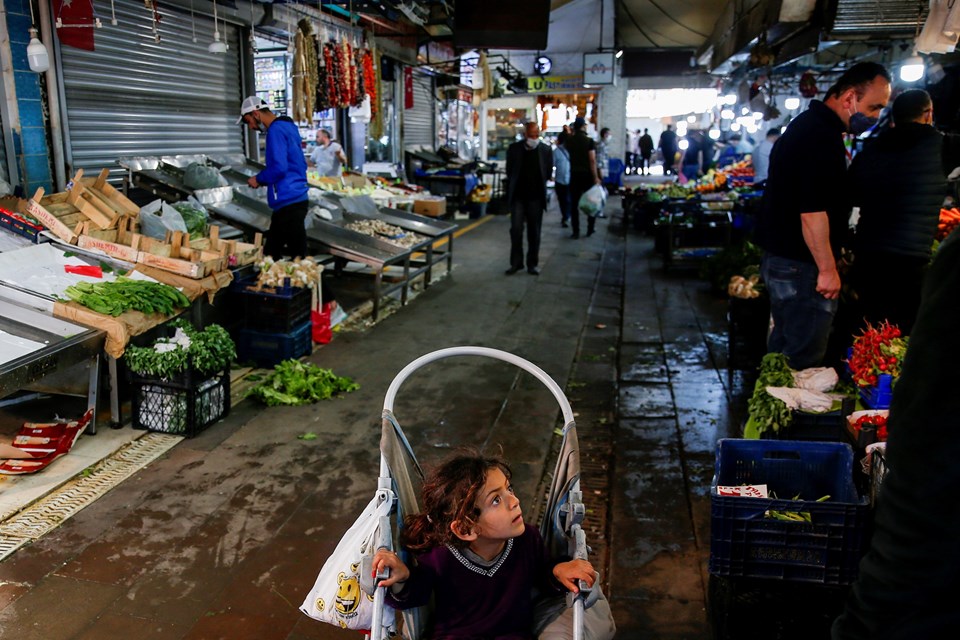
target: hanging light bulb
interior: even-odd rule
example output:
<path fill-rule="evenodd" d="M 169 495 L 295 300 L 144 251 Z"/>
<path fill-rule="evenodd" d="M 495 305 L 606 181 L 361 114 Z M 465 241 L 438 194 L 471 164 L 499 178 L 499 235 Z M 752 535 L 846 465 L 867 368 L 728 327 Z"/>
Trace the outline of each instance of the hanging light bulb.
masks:
<path fill-rule="evenodd" d="M 221 41 L 219 27 L 216 0 L 214 0 L 214 40 L 208 47 L 208 53 L 221 54 L 226 53 L 227 47 L 225 43 Z"/>
<path fill-rule="evenodd" d="M 49 54 L 44 44 L 37 37 L 38 33 L 36 28 L 32 27 L 29 29 L 30 39 L 27 49 L 27 57 L 30 70 L 37 73 L 41 73 L 49 70 Z"/>
<path fill-rule="evenodd" d="M 118 24 L 118 20 L 117 22 L 115 11 L 114 0 L 111 0 L 111 25 L 113 26 L 117 26 Z"/>
<path fill-rule="evenodd" d="M 800 105 L 800 99 L 795 97 L 785 98 L 784 105 L 786 109 L 792 111 L 798 109 Z"/>
<path fill-rule="evenodd" d="M 36 73 L 41 73 L 49 70 L 49 54 L 45 46 L 37 37 L 38 32 L 35 26 L 35 19 L 33 13 L 33 3 L 30 1 L 31 26 L 28 31 L 30 38 L 27 48 L 27 57 L 30 70 Z"/>
<path fill-rule="evenodd" d="M 915 82 L 923 78 L 925 70 L 925 66 L 923 58 L 915 54 L 904 60 L 900 68 L 900 78 L 905 82 Z"/>

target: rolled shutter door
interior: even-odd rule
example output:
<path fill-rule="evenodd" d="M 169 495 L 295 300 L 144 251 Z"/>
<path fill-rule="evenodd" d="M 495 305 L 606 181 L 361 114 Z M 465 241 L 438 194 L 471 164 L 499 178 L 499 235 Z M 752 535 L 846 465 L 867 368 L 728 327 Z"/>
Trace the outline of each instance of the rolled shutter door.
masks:
<path fill-rule="evenodd" d="M 412 109 L 404 109 L 403 114 L 403 146 L 423 146 L 433 150 L 436 145 L 436 123 L 434 78 L 427 74 L 413 70 L 413 89 L 414 105 Z"/>
<path fill-rule="evenodd" d="M 151 12 L 138 0 L 114 0 L 118 26 L 110 26 L 110 2 L 94 0 L 94 8 L 104 25 L 95 32 L 95 52 L 64 46 L 60 48 L 64 94 L 68 162 L 73 170 L 81 168 L 88 174 L 106 167 L 118 173 L 117 157 L 189 154 L 235 154 L 244 152 L 242 128 L 235 124 L 242 99 L 239 29 L 234 25 L 220 23 L 221 38 L 230 46 L 226 54 L 212 54 L 207 51 L 213 32 L 213 18 L 197 15 L 192 28 L 190 13 L 163 4 L 159 43 L 155 42 Z"/>

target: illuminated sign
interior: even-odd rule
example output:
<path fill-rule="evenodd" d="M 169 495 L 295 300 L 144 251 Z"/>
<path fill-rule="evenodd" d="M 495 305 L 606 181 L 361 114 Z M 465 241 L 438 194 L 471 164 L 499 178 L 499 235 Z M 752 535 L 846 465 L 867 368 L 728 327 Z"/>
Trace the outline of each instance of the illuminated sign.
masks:
<path fill-rule="evenodd" d="M 581 77 L 576 75 L 569 76 L 536 76 L 527 78 L 528 89 L 528 93 L 557 93 L 583 90 L 583 83 Z"/>
<path fill-rule="evenodd" d="M 610 85 L 614 84 L 615 72 L 615 55 L 612 51 L 605 53 L 584 53 L 583 85 Z"/>

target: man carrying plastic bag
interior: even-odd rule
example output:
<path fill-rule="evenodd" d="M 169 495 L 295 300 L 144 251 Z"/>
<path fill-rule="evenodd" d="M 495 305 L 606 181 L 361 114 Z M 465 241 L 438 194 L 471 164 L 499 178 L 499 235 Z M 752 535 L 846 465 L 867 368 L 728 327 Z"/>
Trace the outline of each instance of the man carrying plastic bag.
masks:
<path fill-rule="evenodd" d="M 603 210 L 606 203 L 607 194 L 605 190 L 601 185 L 597 184 L 592 187 L 585 192 L 580 199 L 578 205 L 579 210 L 591 218 L 597 217 Z M 589 227 L 588 235 L 592 234 L 594 225 L 590 224 Z"/>

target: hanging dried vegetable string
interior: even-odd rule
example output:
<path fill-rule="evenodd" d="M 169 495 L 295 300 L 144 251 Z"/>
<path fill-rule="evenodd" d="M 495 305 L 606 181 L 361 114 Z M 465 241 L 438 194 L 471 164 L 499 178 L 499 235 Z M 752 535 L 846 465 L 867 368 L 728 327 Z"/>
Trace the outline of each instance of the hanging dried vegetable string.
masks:
<path fill-rule="evenodd" d="M 330 108 L 330 102 L 328 82 L 329 70 L 325 53 L 325 44 L 327 33 L 324 26 L 322 33 L 318 39 L 316 45 L 318 68 L 318 77 L 316 99 L 316 108 L 319 112 Z"/>
<path fill-rule="evenodd" d="M 373 81 L 368 87 L 368 91 L 372 91 L 371 96 L 371 129 L 372 137 L 378 140 L 383 136 L 384 126 L 382 110 L 380 106 L 379 97 L 383 95 L 381 81 L 381 54 L 375 46 L 371 54 Z"/>
<path fill-rule="evenodd" d="M 307 75 L 307 83 L 304 89 L 306 97 L 305 104 L 306 116 L 304 120 L 312 123 L 315 110 L 315 102 L 318 79 L 318 65 L 316 53 L 316 46 L 312 23 L 308 19 L 304 18 L 297 24 L 304 35 L 304 51 Z"/>
<path fill-rule="evenodd" d="M 294 37 L 294 47 L 292 77 L 293 99 L 293 112 L 292 116 L 295 121 L 304 121 L 306 112 L 305 105 L 305 90 L 307 83 L 305 79 L 307 75 L 305 57 L 303 54 L 304 40 L 302 32 L 297 28 Z"/>

